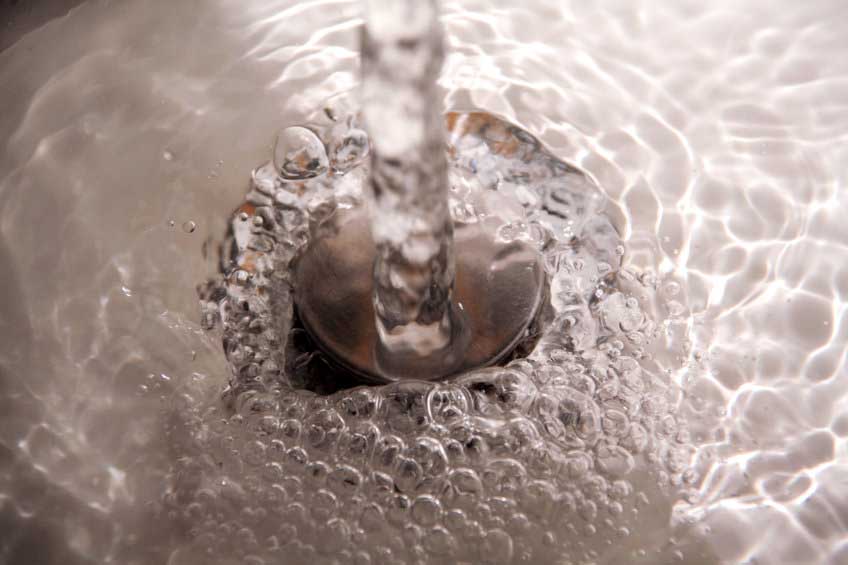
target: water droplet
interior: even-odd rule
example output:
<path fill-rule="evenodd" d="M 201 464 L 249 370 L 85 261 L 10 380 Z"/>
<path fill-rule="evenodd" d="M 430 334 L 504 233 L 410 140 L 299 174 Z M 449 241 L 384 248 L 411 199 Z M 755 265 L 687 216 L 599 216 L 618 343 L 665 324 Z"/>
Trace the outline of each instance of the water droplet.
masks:
<path fill-rule="evenodd" d="M 197 225 L 195 221 L 190 220 L 183 223 L 182 228 L 185 233 L 192 233 L 197 229 Z"/>

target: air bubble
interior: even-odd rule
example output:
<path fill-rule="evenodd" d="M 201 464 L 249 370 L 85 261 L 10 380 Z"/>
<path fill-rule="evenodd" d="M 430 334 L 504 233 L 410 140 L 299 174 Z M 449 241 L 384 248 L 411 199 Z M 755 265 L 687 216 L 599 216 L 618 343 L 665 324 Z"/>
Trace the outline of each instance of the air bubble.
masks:
<path fill-rule="evenodd" d="M 420 525 L 426 527 L 433 526 L 439 521 L 441 512 L 441 505 L 438 499 L 432 496 L 426 495 L 417 497 L 413 502 L 412 507 L 412 518 Z"/>
<path fill-rule="evenodd" d="M 509 534 L 500 529 L 495 529 L 487 532 L 483 542 L 482 555 L 484 563 L 511 563 L 513 556 L 513 541 Z"/>
<path fill-rule="evenodd" d="M 359 521 L 361 527 L 367 531 L 376 531 L 380 530 L 385 522 L 385 519 L 383 511 L 380 506 L 375 503 L 371 503 L 363 508 Z"/>
<path fill-rule="evenodd" d="M 327 478 L 327 484 L 338 496 L 351 497 L 358 491 L 364 480 L 361 473 L 354 467 L 347 465 L 342 465 L 331 472 Z"/>
<path fill-rule="evenodd" d="M 685 310 L 684 306 L 680 302 L 673 300 L 666 302 L 666 307 L 670 316 L 673 317 L 678 317 L 682 315 Z"/>
<path fill-rule="evenodd" d="M 331 141 L 330 146 L 330 162 L 334 170 L 344 172 L 354 167 L 363 161 L 369 152 L 369 142 L 367 134 L 362 129 L 350 129 L 342 136 Z"/>
<path fill-rule="evenodd" d="M 320 522 L 325 522 L 337 513 L 338 506 L 338 502 L 334 494 L 326 490 L 320 489 L 312 497 L 312 501 L 310 509 L 315 519 Z"/>
<path fill-rule="evenodd" d="M 448 477 L 449 483 L 457 493 L 464 494 L 480 495 L 483 491 L 483 484 L 476 472 L 472 469 L 468 468 L 460 468 L 451 472 Z"/>
<path fill-rule="evenodd" d="M 411 502 L 408 496 L 400 494 L 394 496 L 390 499 L 386 515 L 387 519 L 392 523 L 396 525 L 401 526 L 407 523 Z"/>
<path fill-rule="evenodd" d="M 328 169 L 328 159 L 324 145 L 312 131 L 303 127 L 295 126 L 286 128 L 280 132 L 277 138 L 274 151 L 274 163 L 283 178 L 291 180 L 300 180 L 312 178 L 325 173 Z"/>

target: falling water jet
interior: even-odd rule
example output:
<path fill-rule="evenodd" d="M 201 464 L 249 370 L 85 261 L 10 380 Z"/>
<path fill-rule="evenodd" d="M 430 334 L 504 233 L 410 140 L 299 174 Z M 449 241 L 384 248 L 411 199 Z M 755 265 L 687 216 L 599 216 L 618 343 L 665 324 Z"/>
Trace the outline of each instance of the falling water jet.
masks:
<path fill-rule="evenodd" d="M 368 380 L 389 381 L 411 378 L 434 380 L 497 362 L 514 348 L 538 312 L 543 297 L 544 273 L 538 252 L 522 241 L 500 241 L 496 236 L 497 224 L 482 221 L 454 226 L 448 204 L 448 171 L 443 114 L 437 81 L 445 53 L 437 0 L 368 0 L 366 24 L 362 34 L 362 92 L 364 117 L 371 140 L 371 170 L 368 182 L 372 210 L 339 211 L 333 219 L 334 228 L 312 241 L 295 266 L 295 300 L 302 322 L 324 353 Z"/>

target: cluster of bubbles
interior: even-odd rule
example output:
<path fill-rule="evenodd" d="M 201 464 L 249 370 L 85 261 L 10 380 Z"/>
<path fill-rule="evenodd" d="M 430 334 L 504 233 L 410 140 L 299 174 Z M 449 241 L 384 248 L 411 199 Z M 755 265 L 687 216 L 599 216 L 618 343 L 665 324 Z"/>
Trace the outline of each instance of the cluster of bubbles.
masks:
<path fill-rule="evenodd" d="M 362 205 L 369 142 L 354 113 L 338 104 L 302 127 L 286 128 L 278 137 L 273 161 L 254 170 L 246 202 L 235 212 L 221 255 L 221 276 L 201 286 L 203 324 L 220 335 L 233 376 L 221 402 L 186 402 L 180 407 L 181 453 L 165 503 L 183 521 L 190 541 L 171 556 L 171 565 L 194 563 L 576 563 L 593 561 L 610 548 L 633 538 L 649 500 L 636 477 L 645 476 L 669 489 L 683 489 L 697 479 L 691 465 L 694 450 L 685 423 L 675 418 L 681 392 L 654 360 L 650 350 L 663 328 L 638 297 L 645 280 L 622 265 L 625 248 L 605 208 L 603 195 L 585 174 L 552 156 L 531 134 L 485 113 L 448 114 L 452 214 L 457 221 L 473 221 L 491 212 L 490 194 L 507 198 L 509 211 L 497 200 L 504 223 L 497 237 L 522 238 L 538 246 L 550 281 L 548 303 L 520 352 L 504 365 L 477 370 L 443 383 L 404 381 L 383 386 L 325 390 L 302 375 L 336 370 L 318 352 L 295 345 L 305 339 L 292 306 L 289 264 L 336 208 Z"/>

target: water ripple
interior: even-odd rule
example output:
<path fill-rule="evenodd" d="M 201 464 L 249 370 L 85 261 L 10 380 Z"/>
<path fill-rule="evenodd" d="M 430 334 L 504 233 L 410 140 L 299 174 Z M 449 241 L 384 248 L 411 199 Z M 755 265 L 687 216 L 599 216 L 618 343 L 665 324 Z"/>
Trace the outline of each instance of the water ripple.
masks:
<path fill-rule="evenodd" d="M 452 108 L 479 107 L 503 115 L 538 135 L 556 154 L 589 170 L 614 202 L 633 268 L 654 272 L 661 310 L 677 314 L 667 326 L 669 344 L 684 334 L 693 346 L 673 359 L 673 376 L 684 388 L 691 428 L 703 446 L 697 458 L 704 478 L 697 494 L 677 506 L 678 545 L 659 539 L 654 552 L 625 558 L 653 563 L 686 552 L 691 562 L 838 563 L 848 560 L 848 456 L 848 227 L 843 216 L 848 207 L 848 65 L 845 3 L 731 2 L 530 2 L 466 0 L 444 3 L 450 53 L 441 83 Z M 169 399 L 179 378 L 212 373 L 223 362 L 215 344 L 197 332 L 193 285 L 215 267 L 197 251 L 241 196 L 245 174 L 262 158 L 278 126 L 298 122 L 323 100 L 355 86 L 358 3 L 349 0 L 279 1 L 267 2 L 88 2 L 0 53 L 0 140 L 0 234 L 8 249 L 7 263 L 23 289 L 7 289 L 2 311 L 29 324 L 0 355 L 3 415 L 0 458 L 15 470 L 0 477 L 0 512 L 14 523 L 33 524 L 73 562 L 80 555 L 104 558 L 118 527 L 109 516 L 128 516 L 122 527 L 158 536 L 153 512 L 132 514 L 133 501 L 155 498 L 164 478 L 133 473 L 134 467 L 164 468 L 169 456 L 160 402 L 135 393 L 150 386 Z M 47 515 L 52 504 L 79 511 L 71 526 Z M 192 235 L 168 226 L 197 221 Z M 25 525 L 12 537 L 25 545 Z M 115 425 L 115 414 L 124 413 L 127 425 Z"/>

